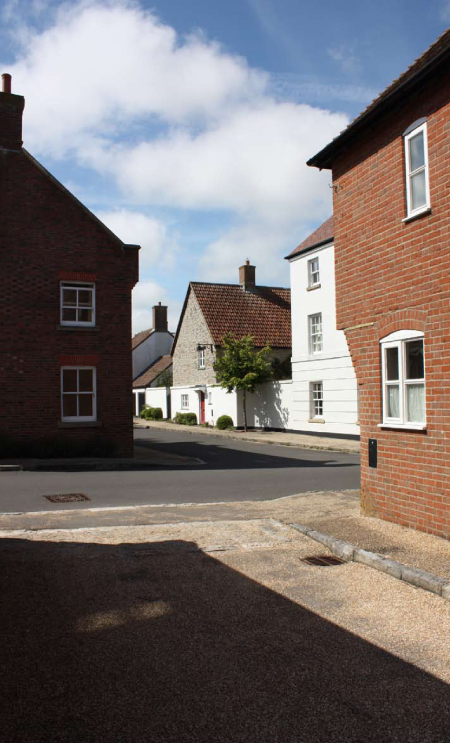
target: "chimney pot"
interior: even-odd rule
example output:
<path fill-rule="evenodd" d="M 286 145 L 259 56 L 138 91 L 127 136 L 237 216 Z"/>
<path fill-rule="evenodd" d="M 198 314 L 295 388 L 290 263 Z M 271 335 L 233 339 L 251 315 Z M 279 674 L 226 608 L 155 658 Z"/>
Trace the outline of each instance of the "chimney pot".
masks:
<path fill-rule="evenodd" d="M 12 79 L 11 74 L 7 73 L 3 73 L 2 76 L 2 92 L 6 93 L 11 94 L 11 81 Z"/>
<path fill-rule="evenodd" d="M 255 289 L 255 266 L 251 265 L 249 260 L 247 259 L 244 265 L 240 266 L 239 271 L 239 282 L 244 290 L 245 291 L 251 291 Z"/>

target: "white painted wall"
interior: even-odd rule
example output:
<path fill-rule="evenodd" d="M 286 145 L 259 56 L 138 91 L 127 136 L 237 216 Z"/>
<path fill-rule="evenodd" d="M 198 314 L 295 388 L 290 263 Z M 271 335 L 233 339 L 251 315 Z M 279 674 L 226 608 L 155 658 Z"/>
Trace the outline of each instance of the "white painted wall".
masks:
<path fill-rule="evenodd" d="M 159 388 L 145 388 L 133 390 L 135 402 L 135 415 L 138 411 L 137 404 L 138 393 L 145 393 L 145 404 L 154 407 L 161 407 L 163 412 L 163 418 L 169 418 L 168 407 L 168 397 L 166 388 L 161 387 Z"/>
<path fill-rule="evenodd" d="M 239 427 L 244 425 L 242 406 L 242 393 L 231 392 L 227 393 L 225 389 L 215 385 L 209 385 L 205 387 L 188 386 L 171 388 L 172 410 L 172 418 L 178 412 L 195 412 L 200 423 L 200 398 L 198 392 L 206 390 L 205 421 L 214 426 L 221 415 L 228 415 L 232 418 L 234 426 Z M 284 428 L 290 428 L 290 415 L 292 382 L 288 380 L 279 382 L 269 382 L 259 387 L 254 393 L 247 393 L 247 422 L 249 427 Z M 181 398 L 183 394 L 188 396 L 189 408 L 181 408 Z"/>
<path fill-rule="evenodd" d="M 157 331 L 153 333 L 132 351 L 133 375 L 134 380 L 157 359 L 162 356 L 170 354 L 173 341 L 172 335 L 168 332 Z"/>
<path fill-rule="evenodd" d="M 288 429 L 292 428 L 291 421 L 292 397 L 292 384 L 291 380 L 268 382 L 259 386 L 254 393 L 247 393 L 246 399 L 247 423 L 248 427 L 265 428 Z M 237 402 L 238 426 L 244 426 L 242 399 L 242 392 L 239 392 Z"/>
<path fill-rule="evenodd" d="M 295 430 L 322 433 L 331 433 L 359 435 L 357 397 L 357 383 L 344 332 L 336 329 L 335 296 L 334 246 L 330 243 L 315 250 L 290 260 L 291 282 L 292 351 L 292 387 L 291 428 Z M 322 353 L 310 354 L 308 316 L 322 312 L 323 348 Z M 311 413 L 310 386 L 312 382 L 323 382 L 323 422 L 313 421 Z M 308 261 L 315 257 L 319 257 L 320 286 L 308 291 Z"/>

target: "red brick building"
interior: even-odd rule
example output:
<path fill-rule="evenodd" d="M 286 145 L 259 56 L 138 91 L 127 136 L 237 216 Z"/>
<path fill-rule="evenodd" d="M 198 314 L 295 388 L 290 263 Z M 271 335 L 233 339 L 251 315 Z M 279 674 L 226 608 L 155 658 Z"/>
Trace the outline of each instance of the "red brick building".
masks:
<path fill-rule="evenodd" d="M 450 73 L 450 29 L 386 90 L 344 131 L 307 164 L 332 170 L 334 198 L 334 225 L 336 260 L 337 326 L 345 332 L 359 383 L 362 456 L 362 512 L 445 537 L 450 535 Z"/>
<path fill-rule="evenodd" d="M 10 75 L 3 75 L 3 90 L 0 94 L 0 259 L 2 282 L 0 301 L 1 334 L 0 355 L 0 457 L 22 452 L 32 454 L 109 453 L 121 456 L 132 455 L 131 336 L 131 291 L 138 278 L 138 246 L 125 245 L 22 147 L 22 117 L 24 97 L 11 94 Z"/>

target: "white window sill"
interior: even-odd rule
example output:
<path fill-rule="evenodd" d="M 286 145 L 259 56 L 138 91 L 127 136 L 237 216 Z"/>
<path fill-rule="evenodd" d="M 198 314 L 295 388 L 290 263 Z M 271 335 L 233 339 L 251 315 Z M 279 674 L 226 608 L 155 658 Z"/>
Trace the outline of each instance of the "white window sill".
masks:
<path fill-rule="evenodd" d="M 384 429 L 393 429 L 417 431 L 426 431 L 427 427 L 426 424 L 419 424 L 407 423 L 403 424 L 399 423 L 392 423 L 384 422 L 376 425 L 378 427 Z"/>
<path fill-rule="evenodd" d="M 308 423 L 314 423 L 323 424 L 325 423 L 325 419 L 321 418 L 310 418 L 309 420 L 308 418 Z"/>
<path fill-rule="evenodd" d="M 311 285 L 306 288 L 307 291 L 313 291 L 313 290 L 321 288 L 321 283 L 319 283 Z"/>
<path fill-rule="evenodd" d="M 102 421 L 92 420 L 90 421 L 58 421 L 57 428 L 71 428 L 92 427 L 102 427 Z"/>
<path fill-rule="evenodd" d="M 407 216 L 406 218 L 402 219 L 402 223 L 407 223 L 432 212 L 431 207 L 426 206 L 419 211 L 418 211 Z"/>

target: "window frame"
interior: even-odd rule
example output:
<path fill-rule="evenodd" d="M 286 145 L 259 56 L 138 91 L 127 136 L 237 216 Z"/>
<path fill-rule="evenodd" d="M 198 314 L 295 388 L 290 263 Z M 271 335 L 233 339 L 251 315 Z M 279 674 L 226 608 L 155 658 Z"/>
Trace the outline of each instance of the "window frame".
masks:
<path fill-rule="evenodd" d="M 319 256 L 314 256 L 308 260 L 307 264 L 308 282 L 308 288 L 312 288 L 320 286 L 320 271 Z M 317 261 L 317 269 L 313 271 L 313 264 Z M 317 281 L 314 280 L 314 274 L 317 274 Z"/>
<path fill-rule="evenodd" d="M 96 367 L 92 366 L 62 366 L 60 370 L 60 384 L 61 406 L 61 422 L 88 422 L 97 421 L 97 380 Z M 79 396 L 85 394 L 93 394 L 93 416 L 64 416 L 64 395 L 76 395 L 77 399 L 77 410 L 79 410 Z M 89 370 L 93 372 L 93 387 L 92 391 L 86 392 L 79 392 L 79 371 L 81 370 L 85 371 Z M 77 391 L 64 392 L 64 385 L 63 383 L 65 370 L 77 370 Z"/>
<path fill-rule="evenodd" d="M 91 327 L 95 326 L 96 318 L 96 286 L 95 282 L 61 281 L 60 284 L 60 324 L 64 326 L 81 327 Z M 86 290 L 91 292 L 92 298 L 92 321 L 68 320 L 63 320 L 63 313 L 64 309 L 76 309 L 77 317 L 79 309 L 90 309 L 79 305 L 78 300 L 78 292 L 81 290 Z M 77 303 L 74 307 L 64 306 L 64 289 L 69 289 L 77 291 Z"/>
<path fill-rule="evenodd" d="M 205 347 L 201 347 L 197 349 L 197 361 L 198 369 L 203 371 L 206 367 L 206 349 Z"/>
<path fill-rule="evenodd" d="M 181 395 L 181 409 L 184 410 L 189 409 L 189 395 L 188 393 L 184 393 L 182 394 Z"/>
<path fill-rule="evenodd" d="M 323 381 L 311 381 L 310 384 L 310 420 L 323 420 L 324 414 L 324 406 L 323 385 Z M 315 387 L 317 387 L 320 386 L 320 396 L 316 396 L 315 393 L 316 392 Z M 316 403 L 318 404 L 318 408 L 320 408 L 320 412 L 316 412 Z"/>
<path fill-rule="evenodd" d="M 379 427 L 424 430 L 426 426 L 426 383 L 424 334 L 419 331 L 405 330 L 393 333 L 380 340 L 381 366 L 382 423 L 378 424 Z M 423 356 L 424 374 L 423 378 L 411 379 L 406 378 L 406 351 L 408 342 L 422 340 L 423 346 Z M 408 386 L 413 385 L 423 384 L 424 396 L 424 421 L 407 421 L 407 392 Z M 399 417 L 387 416 L 387 389 L 392 386 L 399 386 Z M 387 380 L 387 356 L 386 351 L 392 348 L 398 348 L 398 380 Z"/>
<path fill-rule="evenodd" d="M 430 210 L 429 168 L 428 157 L 427 121 L 411 125 L 403 134 L 404 142 L 405 173 L 406 183 L 406 195 L 407 219 L 428 211 Z M 411 170 L 410 153 L 410 141 L 421 132 L 423 133 L 424 159 L 424 165 L 414 171 Z M 412 177 L 423 171 L 425 172 L 425 203 L 414 209 L 412 207 L 412 192 L 411 185 Z"/>
<path fill-rule="evenodd" d="M 322 312 L 316 312 L 308 316 L 308 331 L 309 351 L 310 355 L 315 355 L 323 352 L 323 319 Z M 313 318 L 320 318 L 320 332 L 313 332 Z M 313 340 L 320 335 L 320 349 L 314 350 L 315 341 Z M 319 323 L 314 323 L 317 325 Z"/>

